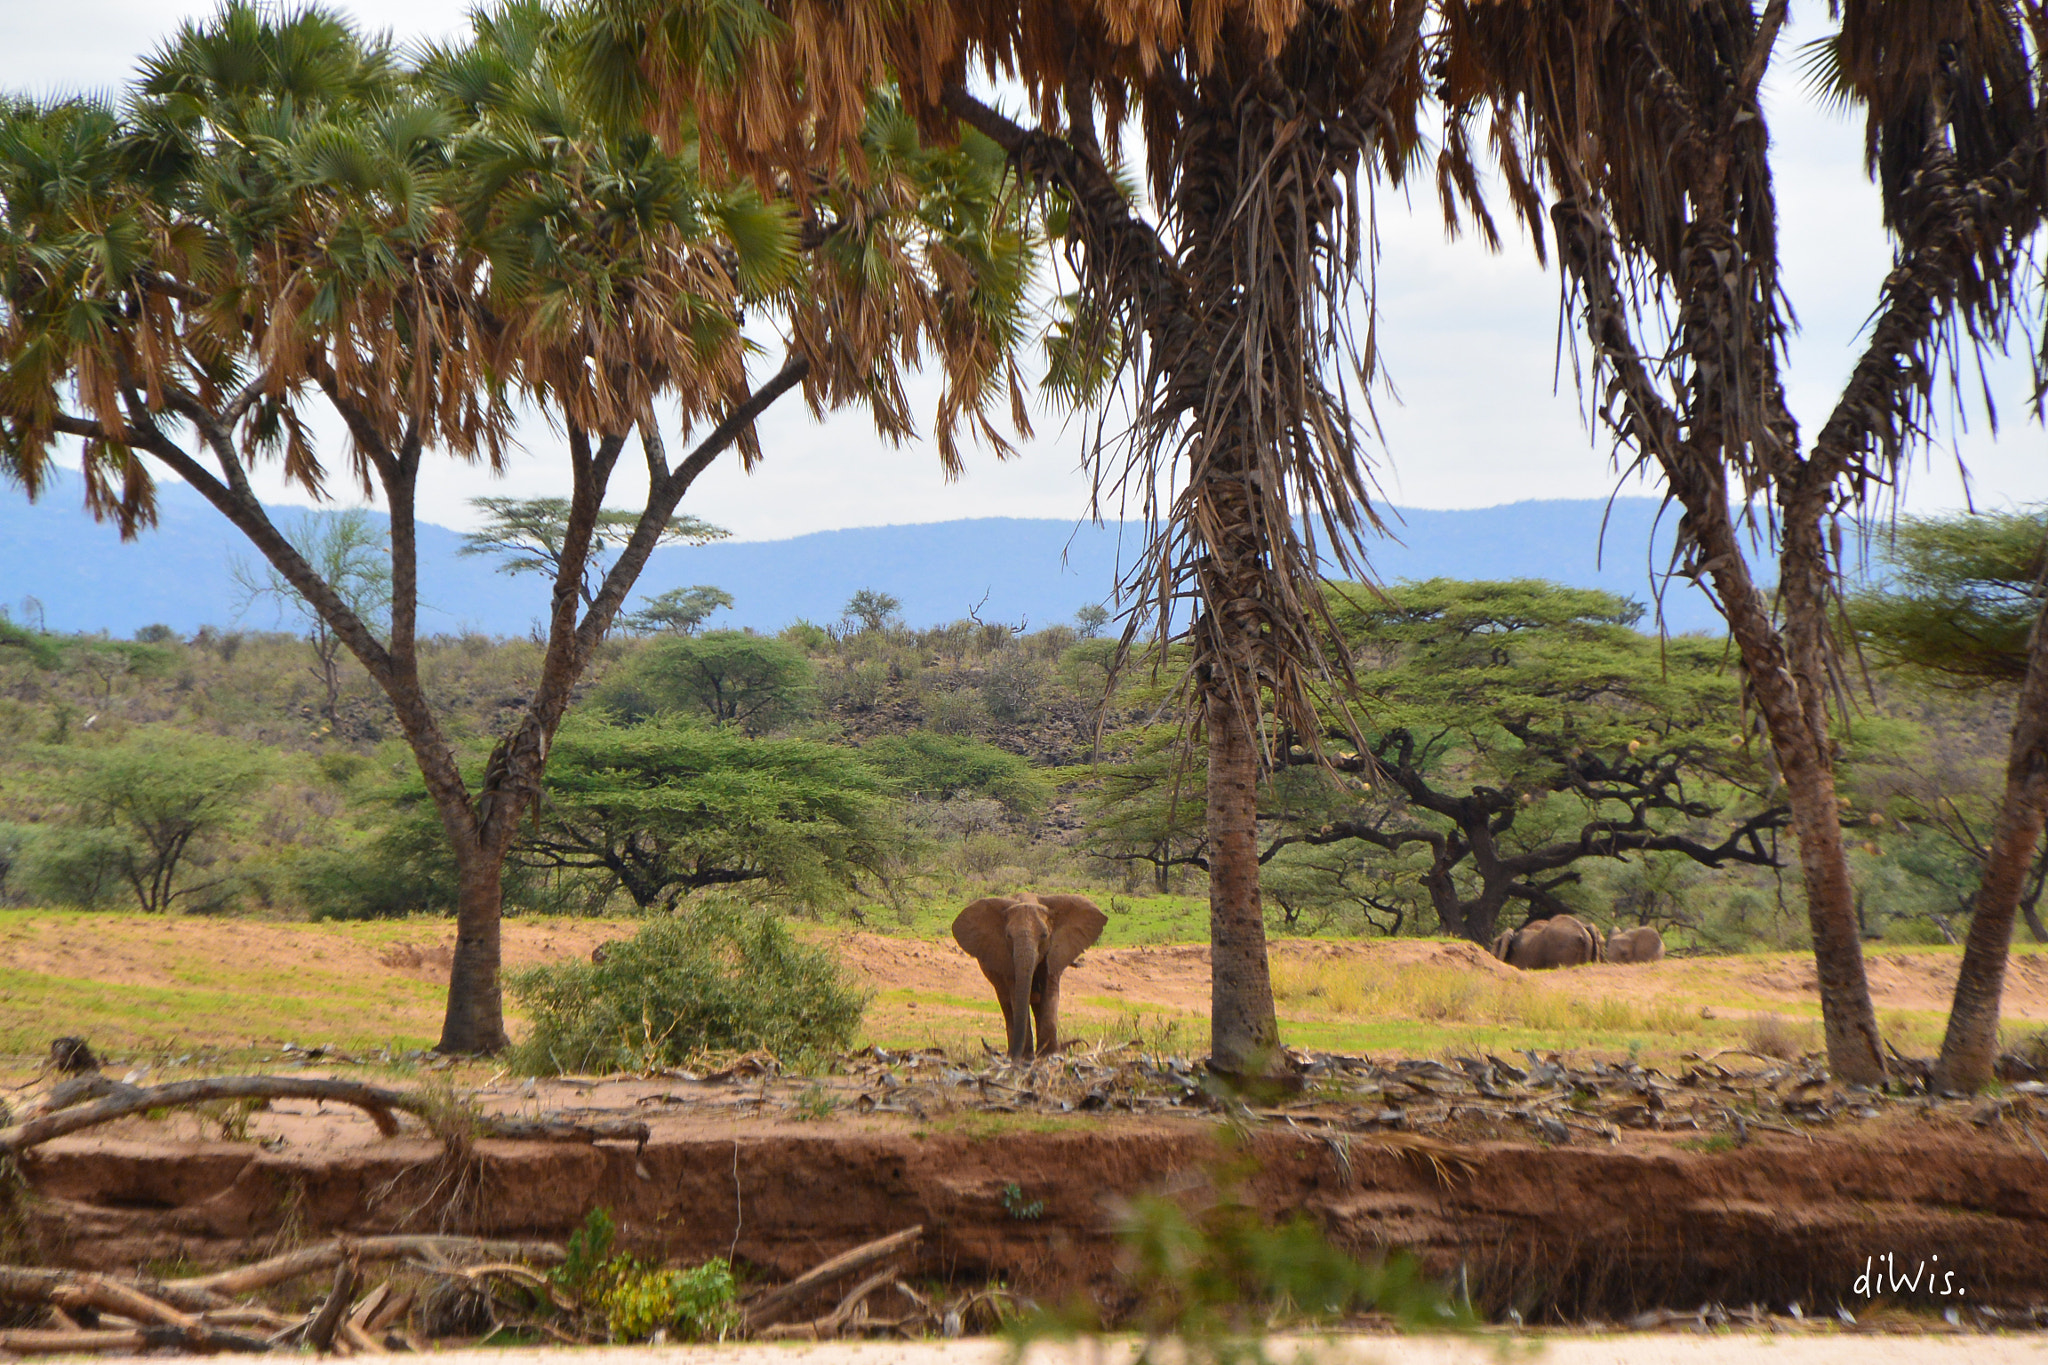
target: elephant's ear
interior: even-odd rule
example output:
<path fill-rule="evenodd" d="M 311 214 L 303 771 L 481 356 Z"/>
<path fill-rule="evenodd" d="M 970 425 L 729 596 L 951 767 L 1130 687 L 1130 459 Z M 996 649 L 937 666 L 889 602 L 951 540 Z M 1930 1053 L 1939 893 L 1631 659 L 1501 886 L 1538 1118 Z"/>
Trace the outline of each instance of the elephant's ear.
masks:
<path fill-rule="evenodd" d="M 953 936 L 962 949 L 995 972 L 1007 972 L 1010 963 L 1011 947 L 1007 932 L 1009 913 L 1014 901 L 1007 897 L 985 897 L 971 902 L 956 918 L 952 927 Z"/>
<path fill-rule="evenodd" d="M 1106 915 L 1089 899 L 1076 895 L 1051 895 L 1039 897 L 1048 909 L 1051 929 L 1046 950 L 1046 960 L 1049 971 L 1062 971 L 1069 966 L 1089 947 L 1096 943 L 1107 921 Z"/>

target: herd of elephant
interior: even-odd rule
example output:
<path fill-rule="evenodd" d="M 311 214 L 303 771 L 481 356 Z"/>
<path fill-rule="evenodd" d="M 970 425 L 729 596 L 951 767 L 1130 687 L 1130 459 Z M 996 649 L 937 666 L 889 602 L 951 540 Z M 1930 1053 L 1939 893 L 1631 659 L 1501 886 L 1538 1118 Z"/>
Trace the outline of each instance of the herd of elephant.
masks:
<path fill-rule="evenodd" d="M 1548 919 L 1535 921 L 1521 929 L 1501 932 L 1490 945 L 1494 956 L 1514 967 L 1529 969 L 1549 969 L 1595 962 L 1640 963 L 1657 961 L 1665 954 L 1661 933 L 1653 927 L 1617 928 L 1603 940 L 1596 926 L 1569 914 L 1560 914 Z"/>
<path fill-rule="evenodd" d="M 1061 976 L 1100 936 L 1108 918 L 1088 897 L 1024 892 L 976 899 L 963 910 L 951 926 L 958 945 L 976 960 L 996 992 L 1005 1020 L 1008 1057 L 1018 1061 L 1051 1053 L 1058 1048 L 1058 1013 Z M 1495 956 L 1517 968 L 1540 969 L 1577 965 L 1592 961 L 1647 962 L 1662 957 L 1665 945 L 1655 928 L 1618 929 L 1603 941 L 1594 926 L 1569 914 L 1561 914 L 1500 935 L 1491 946 Z"/>

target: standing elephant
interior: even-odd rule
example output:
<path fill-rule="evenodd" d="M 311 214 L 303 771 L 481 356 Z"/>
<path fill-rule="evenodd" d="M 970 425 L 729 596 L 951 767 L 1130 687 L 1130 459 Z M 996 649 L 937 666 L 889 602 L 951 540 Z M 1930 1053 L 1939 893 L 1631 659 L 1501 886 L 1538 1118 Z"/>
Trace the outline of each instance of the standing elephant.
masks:
<path fill-rule="evenodd" d="M 1512 966 L 1525 969 L 1545 969 L 1578 965 L 1603 959 L 1603 941 L 1593 926 L 1569 914 L 1560 914 L 1548 919 L 1534 922 L 1517 931 L 1503 931 L 1491 945 L 1492 954 Z"/>
<path fill-rule="evenodd" d="M 1092 901 L 1077 895 L 1036 895 L 1027 892 L 1012 896 L 979 898 L 963 910 L 952 925 L 955 941 L 977 961 L 997 993 L 1006 1023 L 1009 1057 L 1022 1062 L 1033 1055 L 1033 1028 L 1036 1023 L 1036 1055 L 1045 1055 L 1057 1048 L 1060 977 L 1082 952 L 1097 942 L 1107 918 Z"/>
<path fill-rule="evenodd" d="M 1665 946 L 1659 931 L 1650 925 L 1626 929 L 1618 928 L 1607 938 L 1606 955 L 1608 961 L 1616 963 L 1644 963 L 1658 961 L 1664 954 Z"/>

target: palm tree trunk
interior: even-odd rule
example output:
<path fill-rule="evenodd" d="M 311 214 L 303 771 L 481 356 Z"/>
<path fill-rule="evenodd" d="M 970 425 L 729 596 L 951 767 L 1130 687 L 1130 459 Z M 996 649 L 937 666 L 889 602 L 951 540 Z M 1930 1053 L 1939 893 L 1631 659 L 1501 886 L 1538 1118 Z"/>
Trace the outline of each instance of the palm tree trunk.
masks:
<path fill-rule="evenodd" d="M 1964 1092 L 1978 1091 L 1991 1079 L 1997 1051 L 2003 980 L 2014 923 L 2048 813 L 2048 620 L 2037 620 L 2030 646 L 2027 672 L 2019 695 L 2009 752 L 2005 795 L 1977 895 L 1951 1011 L 1933 1080 L 1938 1088 Z"/>
<path fill-rule="evenodd" d="M 502 1050 L 509 1042 L 504 1026 L 499 971 L 501 959 L 500 927 L 504 854 L 457 842 L 458 887 L 457 931 L 443 1033 L 436 1050 L 444 1054 L 490 1054 Z"/>
<path fill-rule="evenodd" d="M 1256 693 L 1256 678 L 1240 678 L 1235 689 L 1226 678 L 1212 676 L 1203 692 L 1208 757 L 1206 826 L 1209 843 L 1210 923 L 1212 970 L 1211 1069 L 1237 1078 L 1269 1075 L 1284 1067 L 1271 982 L 1259 882 L 1256 801 L 1260 759 L 1252 736 L 1257 717 L 1244 715 L 1238 698 Z"/>
<path fill-rule="evenodd" d="M 1711 573 L 1756 704 L 1766 726 L 1792 813 L 1806 893 L 1830 1071 L 1839 1082 L 1880 1085 L 1886 1074 L 1880 1037 L 1869 993 L 1831 763 L 1821 678 L 1811 676 L 1812 658 L 1803 659 L 1809 676 L 1795 680 L 1795 663 L 1751 579 L 1728 510 L 1724 483 L 1699 496 L 1683 497 L 1704 561 L 1713 566 Z M 1823 584 L 1787 583 L 1788 625 L 1794 646 L 1818 635 L 1819 626 L 1806 615 L 1821 610 Z M 1780 575 L 1789 579 L 1812 567 L 1805 543 L 1789 524 Z"/>

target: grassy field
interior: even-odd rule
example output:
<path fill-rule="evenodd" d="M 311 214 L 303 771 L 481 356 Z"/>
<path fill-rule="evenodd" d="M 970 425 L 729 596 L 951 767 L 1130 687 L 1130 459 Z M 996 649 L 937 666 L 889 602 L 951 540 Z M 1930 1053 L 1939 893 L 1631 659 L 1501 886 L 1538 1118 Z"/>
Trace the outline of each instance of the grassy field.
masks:
<path fill-rule="evenodd" d="M 434 956 L 453 936 L 446 919 L 310 923 L 5 909 L 0 923 L 0 1048 L 17 1070 L 35 1063 L 56 1035 L 78 1034 L 117 1059 L 163 1064 L 259 1064 L 282 1057 L 285 1044 L 332 1046 L 368 1059 L 401 1057 L 438 1037 L 444 993 Z M 1274 985 L 1286 1041 L 1309 1048 L 1405 1055 L 1562 1049 L 1666 1064 L 1686 1052 L 1732 1047 L 1792 1053 L 1819 1047 L 1818 1007 L 1795 987 L 1811 960 L 1798 953 L 1665 960 L 1660 966 L 1520 975 L 1425 959 L 1439 946 L 1425 939 L 1333 953 L 1325 946 L 1275 944 Z M 1181 979 L 1133 983 L 1124 995 L 1101 989 L 1111 965 L 1090 973 L 1066 1001 L 1066 1035 L 1086 1042 L 1135 1040 L 1155 1051 L 1198 1054 L 1206 1043 L 1206 980 L 1182 953 Z M 883 979 L 867 1015 L 862 1043 L 971 1050 L 1003 1031 L 995 1000 L 956 962 L 950 977 Z M 1870 954 L 1881 1025 L 1902 1052 L 1928 1054 L 1939 1044 L 1946 1003 L 1936 986 L 1960 954 L 1955 948 L 1883 949 Z M 587 954 L 594 944 L 632 932 L 630 921 L 508 920 L 507 966 Z M 1120 898 L 1102 947 L 1149 947 L 1196 915 L 1201 904 L 1185 898 Z M 840 946 L 859 967 L 861 943 L 836 926 L 810 926 L 806 935 Z M 944 926 L 892 925 L 899 935 L 937 938 Z M 2040 1028 L 2038 1015 L 2008 1027 L 2014 1037 Z M 1198 931 L 1173 933 L 1172 943 L 1199 941 Z"/>

